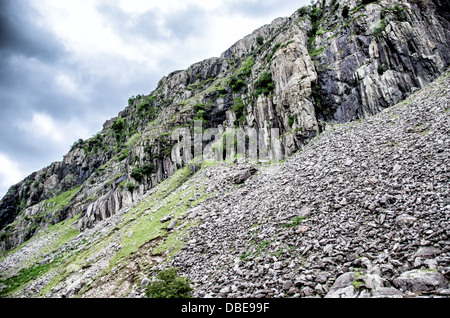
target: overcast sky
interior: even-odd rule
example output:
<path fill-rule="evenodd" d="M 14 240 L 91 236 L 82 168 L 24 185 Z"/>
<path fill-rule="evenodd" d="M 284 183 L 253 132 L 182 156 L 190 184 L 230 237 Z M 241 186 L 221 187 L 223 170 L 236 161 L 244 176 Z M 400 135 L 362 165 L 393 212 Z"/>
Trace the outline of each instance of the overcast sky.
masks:
<path fill-rule="evenodd" d="M 64 154 L 68 152 L 73 142 L 80 138 L 87 139 L 101 130 L 103 123 L 125 108 L 131 95 L 148 94 L 155 89 L 159 79 L 175 70 L 185 69 L 194 63 L 213 56 L 218 56 L 237 41 L 254 30 L 280 16 L 289 16 L 298 8 L 311 2 L 306 0 L 167 0 L 161 1 L 131 0 L 0 0 L 0 199 L 10 186 L 20 181 L 33 172 L 47 166 L 54 161 L 61 161 Z"/>

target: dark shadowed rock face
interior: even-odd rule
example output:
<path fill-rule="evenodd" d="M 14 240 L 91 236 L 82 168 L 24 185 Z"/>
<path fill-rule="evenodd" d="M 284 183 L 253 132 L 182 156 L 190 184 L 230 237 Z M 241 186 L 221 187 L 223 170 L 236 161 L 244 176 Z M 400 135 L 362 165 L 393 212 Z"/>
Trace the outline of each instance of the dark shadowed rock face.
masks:
<path fill-rule="evenodd" d="M 423 1 L 375 1 L 366 5 L 358 6 L 358 1 L 339 1 L 340 6 L 337 10 L 330 4 L 337 1 L 326 1 L 329 5 L 323 9 L 319 17 L 320 27 L 311 50 L 319 54 L 313 59 L 317 62 L 318 79 L 317 90 L 321 104 L 319 114 L 324 120 L 335 120 L 342 123 L 371 115 L 406 98 L 411 93 L 427 84 L 446 69 L 450 61 L 450 53 L 448 49 L 449 33 L 449 21 L 444 11 L 439 11 L 443 5 L 441 1 L 428 1 L 426 6 Z M 347 5 L 350 9 L 347 19 L 343 19 L 342 10 Z"/>
<path fill-rule="evenodd" d="M 289 17 L 279 18 L 255 31 L 237 42 L 220 56 L 196 63 L 187 69 L 173 72 L 161 79 L 156 89 L 150 94 L 131 97 L 127 107 L 114 118 L 105 122 L 102 131 L 88 140 L 78 140 L 63 160 L 32 174 L 10 190 L 0 203 L 0 249 L 11 249 L 26 241 L 40 230 L 79 215 L 78 230 L 85 230 L 114 215 L 122 208 L 139 202 L 144 194 L 188 163 L 195 173 L 198 168 L 190 163 L 194 156 L 176 146 L 183 137 L 173 140 L 172 133 L 181 127 L 193 130 L 193 120 L 203 121 L 203 128 L 217 128 L 218 134 L 201 140 L 204 148 L 221 141 L 227 128 L 257 129 L 260 134 L 259 141 L 267 145 L 275 137 L 279 142 L 279 148 L 268 147 L 268 158 L 272 159 L 281 154 L 283 158 L 291 156 L 318 135 L 328 123 L 343 123 L 365 118 L 399 102 L 430 82 L 446 70 L 450 62 L 450 31 L 448 1 L 403 1 L 389 0 L 371 1 L 349 0 L 343 1 L 325 0 L 299 10 Z M 236 183 L 241 184 L 250 177 L 248 172 L 234 178 Z M 409 221 L 406 217 L 402 222 L 407 225 Z"/>

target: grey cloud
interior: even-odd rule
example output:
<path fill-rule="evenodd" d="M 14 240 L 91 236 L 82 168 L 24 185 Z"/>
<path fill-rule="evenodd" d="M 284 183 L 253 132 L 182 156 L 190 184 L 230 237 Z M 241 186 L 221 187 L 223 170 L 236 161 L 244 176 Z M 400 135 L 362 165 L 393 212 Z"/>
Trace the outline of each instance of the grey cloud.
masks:
<path fill-rule="evenodd" d="M 2 0 L 0 3 L 0 51 L 4 58 L 5 56 L 21 54 L 30 57 L 34 57 L 42 60 L 49 61 L 56 59 L 59 55 L 64 53 L 65 49 L 49 32 L 33 22 L 34 18 L 38 13 L 23 2 L 12 0 Z"/>
<path fill-rule="evenodd" d="M 288 12 L 287 15 L 291 15 L 298 8 L 305 4 L 307 4 L 311 1 L 286 0 L 282 1 L 276 0 L 254 1 L 249 1 L 229 2 L 225 9 L 231 14 L 237 14 L 249 17 L 258 17 L 273 16 L 273 12 Z M 269 24 L 272 21 L 268 21 Z"/>
<path fill-rule="evenodd" d="M 64 47 L 54 38 L 50 32 L 38 26 L 33 19 L 38 13 L 23 2 L 10 0 L 1 0 L 0 5 L 0 89 L 2 98 L 0 102 L 1 107 L 0 112 L 3 122 L 8 114 L 10 118 L 14 112 L 18 117 L 32 105 L 47 105 L 49 100 L 52 100 L 53 92 L 48 91 L 48 84 L 45 79 L 49 76 L 47 68 L 54 68 L 60 59 L 67 54 Z"/>
<path fill-rule="evenodd" d="M 188 38 L 193 35 L 197 36 L 207 30 L 207 12 L 202 8 L 194 4 L 189 4 L 185 7 L 179 8 L 174 8 L 173 12 L 164 13 L 157 9 L 145 11 L 140 15 L 133 17 L 129 15 L 118 7 L 110 4 L 101 4 L 98 9 L 104 17 L 106 23 L 110 26 L 125 39 L 132 40 L 140 39 L 152 42 L 164 41 L 183 40 Z"/>
<path fill-rule="evenodd" d="M 175 36 L 180 40 L 184 40 L 194 35 L 198 36 L 207 32 L 208 21 L 209 23 L 207 12 L 203 9 L 195 5 L 190 5 L 185 9 L 179 10 L 175 10 L 169 15 L 168 15 L 164 21 L 164 29 L 168 30 Z"/>
<path fill-rule="evenodd" d="M 103 3 L 96 8 L 102 14 L 105 23 L 124 39 L 128 41 L 133 41 L 138 37 L 140 37 L 150 41 L 158 41 L 164 39 L 164 38 L 159 31 L 158 20 L 160 16 L 160 12 L 157 10 L 153 10 L 144 12 L 136 18 L 131 16 L 122 10 L 117 6 L 110 3 L 107 4 Z"/>
<path fill-rule="evenodd" d="M 56 160 L 61 160 L 61 154 L 70 149 L 58 149 L 57 145 L 49 143 L 36 142 L 32 135 L 28 135 L 18 128 L 18 123 L 25 123 L 31 120 L 34 112 L 42 113 L 51 115 L 55 120 L 67 121 L 73 118 L 85 119 L 84 122 L 98 124 L 95 120 L 90 120 L 90 114 L 96 113 L 95 105 L 68 97 L 66 92 L 53 85 L 56 74 L 63 74 L 74 75 L 81 71 L 81 66 L 67 62 L 70 55 L 52 33 L 35 23 L 38 12 L 31 8 L 27 1 L 1 0 L 0 5 L 0 134 L 0 153 L 14 160 L 19 166 L 22 171 L 30 172 L 43 167 Z M 95 79 L 83 78 L 87 85 L 95 84 Z"/>

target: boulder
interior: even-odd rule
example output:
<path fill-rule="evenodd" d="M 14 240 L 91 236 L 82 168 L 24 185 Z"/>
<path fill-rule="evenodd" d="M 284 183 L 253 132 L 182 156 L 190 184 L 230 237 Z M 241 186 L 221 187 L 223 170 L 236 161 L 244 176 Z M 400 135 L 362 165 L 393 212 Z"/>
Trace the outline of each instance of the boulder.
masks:
<path fill-rule="evenodd" d="M 356 290 L 352 284 L 355 280 L 355 274 L 352 272 L 347 272 L 338 277 L 329 291 L 325 296 L 325 298 L 356 298 L 357 294 Z"/>
<path fill-rule="evenodd" d="M 177 224 L 177 219 L 173 219 L 167 227 L 166 229 L 169 231 L 173 230 L 176 226 Z"/>
<path fill-rule="evenodd" d="M 372 298 L 403 298 L 403 294 L 398 290 L 396 288 L 390 287 L 381 287 L 383 288 L 378 288 L 374 290 L 372 290 Z"/>
<path fill-rule="evenodd" d="M 414 217 L 406 214 L 402 214 L 396 218 L 396 224 L 401 227 L 406 228 L 412 226 L 417 219 L 417 218 Z"/>
<path fill-rule="evenodd" d="M 449 281 L 440 273 L 435 271 L 429 270 L 411 270 L 403 273 L 393 281 L 394 285 L 399 289 L 415 293 L 424 293 L 434 291 L 441 289 L 445 289 L 449 288 Z"/>
<path fill-rule="evenodd" d="M 241 184 L 243 183 L 253 175 L 257 172 L 257 169 L 253 167 L 251 167 L 251 168 L 238 171 L 232 178 L 232 182 L 236 184 Z"/>

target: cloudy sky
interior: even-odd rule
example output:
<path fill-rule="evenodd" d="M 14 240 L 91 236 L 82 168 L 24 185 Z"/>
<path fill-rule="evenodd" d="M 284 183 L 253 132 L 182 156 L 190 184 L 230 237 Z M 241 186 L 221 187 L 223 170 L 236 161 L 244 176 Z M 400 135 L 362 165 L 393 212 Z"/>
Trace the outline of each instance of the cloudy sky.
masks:
<path fill-rule="evenodd" d="M 219 55 L 237 41 L 257 28 L 281 16 L 289 16 L 298 8 L 311 2 L 307 0 L 163 0 L 0 0 L 0 198 L 5 194 L 8 188 L 33 172 L 61 159 L 75 140 L 80 138 L 87 139 L 99 131 L 106 120 L 116 116 L 125 106 L 130 95 L 147 94 L 154 90 L 161 77 L 175 70 L 188 68 L 191 64 L 207 58 Z"/>

